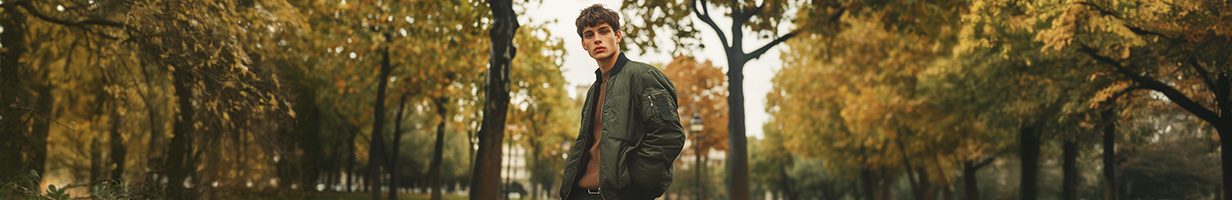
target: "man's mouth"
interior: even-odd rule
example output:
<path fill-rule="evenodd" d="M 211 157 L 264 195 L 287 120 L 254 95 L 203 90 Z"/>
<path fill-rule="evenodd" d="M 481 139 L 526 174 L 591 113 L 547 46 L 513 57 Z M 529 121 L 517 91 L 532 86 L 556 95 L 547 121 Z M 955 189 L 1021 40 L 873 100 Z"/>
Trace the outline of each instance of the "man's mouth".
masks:
<path fill-rule="evenodd" d="M 606 50 L 606 48 L 604 47 L 596 47 L 593 51 L 596 53 L 600 53 Z"/>

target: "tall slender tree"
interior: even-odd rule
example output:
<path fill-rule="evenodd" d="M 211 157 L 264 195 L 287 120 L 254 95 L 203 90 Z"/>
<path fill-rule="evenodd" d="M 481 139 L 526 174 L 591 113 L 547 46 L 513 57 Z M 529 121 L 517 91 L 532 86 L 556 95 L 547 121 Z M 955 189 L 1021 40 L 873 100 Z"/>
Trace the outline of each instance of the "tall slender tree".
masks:
<path fill-rule="evenodd" d="M 517 52 L 512 42 L 518 28 L 517 13 L 513 11 L 512 0 L 493 0 L 487 2 L 492 12 L 493 23 L 489 35 L 492 40 L 489 69 L 486 75 L 484 115 L 478 137 L 479 141 L 479 147 L 476 153 L 471 180 L 470 199 L 496 199 L 500 191 L 500 167 L 506 116 L 509 104 L 510 78 L 511 62 Z"/>
<path fill-rule="evenodd" d="M 374 115 L 374 124 L 371 135 L 371 145 L 369 149 L 369 157 L 367 182 L 371 194 L 371 198 L 375 200 L 380 198 L 380 170 L 383 165 L 385 150 L 383 146 L 385 142 L 383 138 L 384 117 L 384 112 L 385 108 L 384 103 L 386 91 L 389 81 L 389 76 L 392 69 L 389 59 L 389 50 L 386 46 L 381 53 L 383 58 L 381 62 L 380 70 L 380 74 L 377 79 L 378 84 Z M 385 36 L 387 40 L 392 40 L 392 35 L 387 33 Z"/>

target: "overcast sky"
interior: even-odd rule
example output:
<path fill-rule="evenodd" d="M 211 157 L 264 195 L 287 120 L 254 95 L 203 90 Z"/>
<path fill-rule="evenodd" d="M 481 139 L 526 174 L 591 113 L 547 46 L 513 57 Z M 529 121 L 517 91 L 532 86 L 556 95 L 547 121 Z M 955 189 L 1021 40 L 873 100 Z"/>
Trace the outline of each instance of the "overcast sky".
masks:
<path fill-rule="evenodd" d="M 621 0 L 563 0 L 528 4 L 522 7 L 523 14 L 519 16 L 521 24 L 545 24 L 554 37 L 561 38 L 565 44 L 563 75 L 568 83 L 567 88 L 571 96 L 576 96 L 575 86 L 589 84 L 595 81 L 594 71 L 597 67 L 595 61 L 589 57 L 581 45 L 580 39 L 576 34 L 576 28 L 573 24 L 581 9 L 596 3 L 600 3 L 611 9 L 619 11 Z M 786 45 L 780 44 L 757 59 L 749 62 L 745 65 L 744 74 L 746 121 L 746 134 L 762 138 L 762 126 L 770 117 L 764 110 L 766 93 L 771 90 L 771 79 L 781 66 L 780 51 L 786 49 Z M 728 71 L 721 42 L 716 34 L 709 27 L 699 27 L 701 31 L 700 37 L 707 48 L 690 53 L 699 59 L 706 59 Z M 650 52 L 642 56 L 637 49 L 621 49 L 632 60 L 650 63 L 669 63 L 673 57 L 666 51 L 659 53 Z M 749 52 L 769 42 L 774 38 L 764 39 L 746 34 L 744 43 L 745 52 Z M 712 9 L 712 17 L 720 27 L 726 30 L 730 27 L 730 19 L 723 17 L 723 11 Z M 694 16 L 691 16 L 698 26 L 706 26 Z M 627 18 L 626 13 L 621 11 L 622 19 Z M 670 41 L 670 38 L 662 38 L 657 41 Z M 660 47 L 671 47 L 672 45 L 659 44 Z M 731 33 L 725 33 L 729 38 Z M 779 29 L 784 31 L 787 27 Z"/>

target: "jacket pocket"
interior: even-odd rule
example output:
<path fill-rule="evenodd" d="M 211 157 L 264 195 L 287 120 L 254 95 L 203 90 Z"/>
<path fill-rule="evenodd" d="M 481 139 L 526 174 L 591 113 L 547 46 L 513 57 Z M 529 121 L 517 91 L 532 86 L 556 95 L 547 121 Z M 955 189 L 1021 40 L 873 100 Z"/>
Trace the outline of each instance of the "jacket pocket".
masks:
<path fill-rule="evenodd" d="M 614 185 L 618 188 L 627 188 L 633 181 L 630 171 L 631 159 L 629 155 L 634 148 L 622 148 L 618 157 L 617 171 L 617 177 Z"/>
<path fill-rule="evenodd" d="M 675 106 L 672 105 L 673 101 L 666 90 L 654 88 L 648 88 L 643 93 L 642 108 L 643 116 L 647 122 L 651 122 L 652 128 L 657 128 L 663 124 L 675 122 L 678 123 L 679 121 L 676 114 Z"/>

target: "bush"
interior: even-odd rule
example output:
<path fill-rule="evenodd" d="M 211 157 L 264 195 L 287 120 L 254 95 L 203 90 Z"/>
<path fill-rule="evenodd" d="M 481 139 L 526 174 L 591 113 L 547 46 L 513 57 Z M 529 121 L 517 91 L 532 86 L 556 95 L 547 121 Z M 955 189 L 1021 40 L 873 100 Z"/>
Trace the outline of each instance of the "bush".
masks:
<path fill-rule="evenodd" d="M 46 191 L 39 191 L 39 184 L 41 180 L 37 171 L 31 169 L 30 173 L 23 173 L 16 177 L 12 177 L 6 180 L 0 187 L 0 197 L 4 197 L 4 199 L 17 197 L 19 196 L 31 200 L 68 200 L 73 198 L 66 190 L 75 186 L 57 186 L 54 184 L 49 184 Z M 97 199 L 132 199 L 131 192 L 121 182 L 108 180 L 109 181 L 99 181 L 89 184 L 91 189 L 90 198 Z"/>

